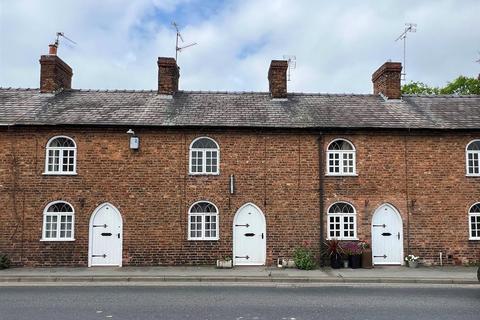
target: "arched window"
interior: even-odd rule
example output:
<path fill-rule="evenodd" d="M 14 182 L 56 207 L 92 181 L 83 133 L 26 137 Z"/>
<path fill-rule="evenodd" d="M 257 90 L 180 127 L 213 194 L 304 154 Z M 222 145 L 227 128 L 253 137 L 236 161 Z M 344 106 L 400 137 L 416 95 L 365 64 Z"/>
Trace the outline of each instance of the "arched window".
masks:
<path fill-rule="evenodd" d="M 73 139 L 65 136 L 58 136 L 49 140 L 47 144 L 46 150 L 45 173 L 50 174 L 76 174 L 76 145 Z"/>
<path fill-rule="evenodd" d="M 356 152 L 353 144 L 346 140 L 342 139 L 336 139 L 330 143 L 327 149 L 327 175 L 356 175 Z"/>
<path fill-rule="evenodd" d="M 466 150 L 466 161 L 467 175 L 472 176 L 480 176 L 480 140 L 473 140 L 467 145 Z"/>
<path fill-rule="evenodd" d="M 219 229 L 218 220 L 218 209 L 214 204 L 204 201 L 194 203 L 191 207 L 188 214 L 189 220 L 189 226 L 188 230 L 189 234 L 188 239 L 191 240 L 218 240 Z"/>
<path fill-rule="evenodd" d="M 219 147 L 217 143 L 212 139 L 205 137 L 195 139 L 190 146 L 190 174 L 219 174 Z"/>
<path fill-rule="evenodd" d="M 469 211 L 469 220 L 470 240 L 480 240 L 480 202 L 478 202 L 471 207 Z"/>
<path fill-rule="evenodd" d="M 348 239 L 356 239 L 356 213 L 355 209 L 351 204 L 344 202 L 336 202 L 329 207 L 328 212 L 328 238 L 331 239 L 347 240 Z"/>
<path fill-rule="evenodd" d="M 63 241 L 74 240 L 74 209 L 69 203 L 61 201 L 56 201 L 47 205 L 44 211 L 43 218 L 43 233 L 42 240 L 51 241 Z"/>

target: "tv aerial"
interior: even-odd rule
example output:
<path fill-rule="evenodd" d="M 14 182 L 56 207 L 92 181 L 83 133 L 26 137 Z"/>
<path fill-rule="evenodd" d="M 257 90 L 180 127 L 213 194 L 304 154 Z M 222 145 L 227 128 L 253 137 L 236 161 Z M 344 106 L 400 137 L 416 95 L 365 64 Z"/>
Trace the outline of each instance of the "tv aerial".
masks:
<path fill-rule="evenodd" d="M 296 56 L 294 55 L 283 55 L 283 59 L 286 60 L 287 60 L 288 64 L 287 75 L 287 81 L 291 81 L 291 70 L 295 69 L 296 67 Z"/>
<path fill-rule="evenodd" d="M 197 45 L 197 43 L 196 42 L 188 44 L 183 46 L 179 46 L 179 39 L 183 44 L 184 40 L 179 30 L 179 27 L 177 23 L 176 22 L 172 22 L 172 26 L 175 28 L 176 32 L 176 37 L 175 56 L 175 61 L 179 60 L 178 59 L 178 53 L 187 48 L 190 47 Z"/>
<path fill-rule="evenodd" d="M 402 75 L 403 76 L 402 80 L 406 83 L 406 44 L 407 34 L 411 32 L 411 33 L 415 33 L 417 29 L 417 24 L 413 23 L 405 23 L 405 26 L 404 31 L 400 36 L 396 37 L 398 38 L 394 41 L 403 40 L 403 68 L 401 76 Z"/>
<path fill-rule="evenodd" d="M 65 35 L 63 32 L 57 32 L 56 35 L 56 39 L 54 43 L 56 47 L 58 47 L 60 42 L 60 37 L 61 37 L 72 43 L 72 44 L 77 45 L 77 43 L 71 39 L 66 36 Z"/>

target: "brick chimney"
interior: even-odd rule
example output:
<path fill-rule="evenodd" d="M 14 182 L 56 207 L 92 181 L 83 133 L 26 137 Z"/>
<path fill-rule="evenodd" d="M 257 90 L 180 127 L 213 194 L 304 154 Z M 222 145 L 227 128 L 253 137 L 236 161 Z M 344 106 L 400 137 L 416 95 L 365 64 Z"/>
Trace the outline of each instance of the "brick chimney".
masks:
<path fill-rule="evenodd" d="M 54 92 L 60 89 L 71 89 L 71 82 L 73 73 L 71 67 L 67 65 L 64 61 L 57 56 L 57 45 L 52 43 L 49 47 L 49 55 L 42 55 L 39 61 L 41 66 L 40 77 L 40 92 L 45 93 Z"/>
<path fill-rule="evenodd" d="M 287 98 L 287 76 L 286 72 L 288 68 L 288 62 L 284 60 L 272 60 L 268 71 L 269 89 L 272 98 Z"/>
<path fill-rule="evenodd" d="M 159 57 L 157 62 L 158 66 L 158 94 L 171 95 L 175 94 L 178 90 L 179 76 L 179 69 L 174 58 L 163 57 Z"/>
<path fill-rule="evenodd" d="M 401 74 L 402 66 L 400 62 L 386 62 L 378 69 L 373 73 L 372 78 L 374 94 L 379 94 L 381 93 L 389 99 L 399 99 L 401 96 Z"/>

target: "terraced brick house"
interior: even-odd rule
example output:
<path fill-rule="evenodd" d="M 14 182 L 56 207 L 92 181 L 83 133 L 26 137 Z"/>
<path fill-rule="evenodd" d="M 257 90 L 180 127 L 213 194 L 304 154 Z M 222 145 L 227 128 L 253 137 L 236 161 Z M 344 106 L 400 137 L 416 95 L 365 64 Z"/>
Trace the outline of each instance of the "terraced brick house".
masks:
<path fill-rule="evenodd" d="M 102 90 L 71 89 L 72 69 L 56 55 L 56 47 L 51 47 L 50 54 L 41 56 L 40 88 L 26 89 L 0 88 L 0 251 L 8 254 L 17 266 L 93 266 L 210 264 L 220 257 L 232 256 L 235 265 L 272 265 L 280 258 L 291 258 L 294 248 L 306 244 L 318 253 L 325 239 L 363 240 L 372 244 L 374 264 L 402 264 L 405 254 L 419 255 L 428 264 L 439 264 L 439 253 L 448 264 L 478 261 L 480 257 L 480 96 L 422 96 L 400 95 L 401 64 L 387 61 L 372 76 L 374 94 L 325 94 L 293 93 L 287 91 L 287 61 L 272 60 L 268 74 L 269 92 L 212 92 L 179 90 L 179 69 L 173 58 L 158 58 L 158 91 Z"/>

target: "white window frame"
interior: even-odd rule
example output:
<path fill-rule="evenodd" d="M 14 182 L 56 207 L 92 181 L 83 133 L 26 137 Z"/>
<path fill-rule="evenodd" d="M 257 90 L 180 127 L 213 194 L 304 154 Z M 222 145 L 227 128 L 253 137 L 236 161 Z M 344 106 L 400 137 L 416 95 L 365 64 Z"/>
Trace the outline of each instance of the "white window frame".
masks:
<path fill-rule="evenodd" d="M 350 203 L 346 201 L 336 201 L 329 206 L 327 210 L 327 240 L 333 240 L 331 239 L 342 240 L 358 240 L 357 233 L 357 214 L 355 206 Z M 340 217 L 340 237 L 332 236 L 330 235 L 330 231 L 332 231 L 330 227 L 330 217 Z M 344 203 L 351 206 L 353 209 L 353 213 L 330 213 L 330 209 L 335 205 L 340 203 Z M 343 236 L 345 230 L 343 225 L 344 223 L 344 218 L 349 218 L 353 217 L 354 230 L 354 235 L 351 237 L 347 237 Z"/>
<path fill-rule="evenodd" d="M 46 147 L 45 160 L 45 168 L 44 175 L 77 175 L 76 169 L 77 155 L 77 146 L 75 141 L 73 138 L 66 136 L 55 136 L 50 139 L 47 143 Z M 59 150 L 59 171 L 52 171 L 48 169 L 49 163 L 49 155 L 50 151 L 54 151 Z M 64 150 L 71 151 L 73 150 L 73 171 L 64 171 L 63 168 L 64 161 L 63 152 Z M 50 145 L 56 138 L 63 138 L 68 139 L 72 141 L 75 147 L 50 147 Z"/>
<path fill-rule="evenodd" d="M 480 142 L 480 139 L 474 139 L 467 144 L 465 148 L 466 162 L 466 176 L 473 177 L 480 177 L 480 150 L 468 150 L 468 147 L 472 144 L 476 142 Z M 469 155 L 473 156 L 472 157 L 472 158 L 476 156 L 477 157 L 477 161 L 476 163 L 479 168 L 479 173 L 470 173 L 469 170 Z"/>
<path fill-rule="evenodd" d="M 42 237 L 40 241 L 75 241 L 74 235 L 75 225 L 75 209 L 70 203 L 65 201 L 60 200 L 58 201 L 51 202 L 45 206 L 43 214 Z M 71 229 L 71 237 L 60 237 L 61 225 L 61 216 L 72 216 Z M 46 232 L 47 216 L 57 216 L 56 226 L 56 237 L 46 237 Z M 48 212 L 47 210 L 53 205 L 58 203 L 62 203 L 68 205 L 72 208 L 72 212 Z"/>
<path fill-rule="evenodd" d="M 474 214 L 472 211 L 473 207 L 477 205 L 480 205 L 480 202 L 476 202 L 478 203 L 474 203 L 469 209 L 468 214 L 469 235 L 469 240 L 480 240 L 480 229 L 475 231 L 477 231 L 477 236 L 475 237 L 472 236 L 472 232 L 473 232 L 471 224 L 471 217 L 475 217 L 478 219 L 480 219 L 480 213 L 475 212 Z"/>
<path fill-rule="evenodd" d="M 326 160 L 326 176 L 357 176 L 356 165 L 356 149 L 354 144 L 350 141 L 346 139 L 342 138 L 336 138 L 329 143 L 327 147 Z M 353 150 L 329 150 L 330 146 L 336 141 L 344 141 L 348 143 L 352 146 Z M 339 172 L 334 172 L 329 169 L 334 167 L 331 167 L 329 163 L 331 155 L 338 155 L 339 159 Z M 345 172 L 345 168 L 347 168 L 343 166 L 343 161 L 345 160 L 349 161 L 349 159 L 345 159 L 343 158 L 351 154 L 352 155 L 353 165 L 353 172 Z"/>
<path fill-rule="evenodd" d="M 219 211 L 217 207 L 214 203 L 205 200 L 201 200 L 194 203 L 190 206 L 188 213 L 188 240 L 197 241 L 214 241 L 219 240 Z M 215 230 L 216 236 L 214 237 L 205 237 L 205 216 L 216 216 L 216 226 Z M 191 217 L 194 216 L 201 217 L 201 237 L 191 237 Z M 209 212 L 201 213 L 192 213 L 191 211 L 194 206 L 199 203 L 207 203 L 211 205 L 216 209 L 216 213 L 207 213 Z"/>
<path fill-rule="evenodd" d="M 220 151 L 219 144 L 215 140 L 211 138 L 206 136 L 202 136 L 195 139 L 191 142 L 189 149 L 189 175 L 220 175 Z M 207 167 L 206 160 L 206 153 L 214 151 L 218 154 L 217 155 L 216 172 L 207 172 L 206 167 Z M 200 152 L 202 155 L 202 172 L 192 172 L 192 166 L 193 152 Z M 200 139 L 206 139 L 210 140 L 216 144 L 217 148 L 192 148 L 193 144 Z"/>

